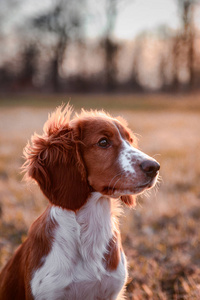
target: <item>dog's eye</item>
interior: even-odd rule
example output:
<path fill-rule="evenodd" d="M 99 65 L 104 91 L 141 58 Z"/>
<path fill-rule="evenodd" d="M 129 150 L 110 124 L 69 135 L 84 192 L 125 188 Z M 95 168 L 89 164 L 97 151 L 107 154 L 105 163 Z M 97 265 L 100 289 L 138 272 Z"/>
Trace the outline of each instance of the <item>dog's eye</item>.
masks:
<path fill-rule="evenodd" d="M 131 144 L 133 143 L 133 138 L 129 138 L 130 145 Z"/>
<path fill-rule="evenodd" d="M 103 148 L 107 148 L 111 145 L 110 144 L 107 138 L 102 138 L 102 140 L 101 138 L 97 144 L 99 147 Z"/>

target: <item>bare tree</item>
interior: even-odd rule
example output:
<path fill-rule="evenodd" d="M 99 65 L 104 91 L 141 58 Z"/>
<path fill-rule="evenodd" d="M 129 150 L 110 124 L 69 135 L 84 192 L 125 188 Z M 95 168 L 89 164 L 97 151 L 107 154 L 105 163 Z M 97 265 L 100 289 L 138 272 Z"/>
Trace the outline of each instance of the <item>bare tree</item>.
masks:
<path fill-rule="evenodd" d="M 194 83 L 194 58 L 195 54 L 194 45 L 195 35 L 194 18 L 194 13 L 195 5 L 197 2 L 197 0 L 178 0 L 178 4 L 180 9 L 181 14 L 182 26 L 182 35 L 181 33 L 182 39 L 182 45 L 186 50 L 186 52 L 187 70 L 189 74 L 189 80 L 188 84 L 190 89 L 193 87 Z"/>
<path fill-rule="evenodd" d="M 131 80 L 130 84 L 134 91 L 143 91 L 143 88 L 140 82 L 139 78 L 140 66 L 142 50 L 144 41 L 143 42 L 143 38 L 139 37 L 135 39 L 134 51 L 132 52 L 134 53 L 132 65 Z"/>
<path fill-rule="evenodd" d="M 179 88 L 179 78 L 180 60 L 181 42 L 181 38 L 179 33 L 177 31 L 177 33 L 173 38 L 172 36 L 171 45 L 171 49 L 172 67 L 172 74 L 171 87 L 173 91 L 177 91 Z"/>
<path fill-rule="evenodd" d="M 38 52 L 37 49 L 36 44 L 28 44 L 23 53 L 22 52 L 22 57 L 23 65 L 20 76 L 20 78 L 19 78 L 22 84 L 24 84 L 24 86 L 31 88 L 34 86 L 34 77 L 36 73 L 37 61 L 37 56 Z"/>
<path fill-rule="evenodd" d="M 113 32 L 115 27 L 118 14 L 127 1 L 125 0 L 106 0 L 105 12 L 106 22 L 105 35 L 103 41 L 103 45 L 105 52 L 105 71 L 106 87 L 108 91 L 113 90 L 114 87 L 116 82 L 117 68 L 116 61 L 116 57 L 120 46 L 119 45 L 113 38 Z"/>
<path fill-rule="evenodd" d="M 83 21 L 81 12 L 82 12 L 81 8 L 84 4 L 84 1 L 79 0 L 75 1 L 71 0 L 57 0 L 52 9 L 49 13 L 34 19 L 33 25 L 43 31 L 48 35 L 51 35 L 54 39 L 53 53 L 53 57 L 51 63 L 52 84 L 55 92 L 60 91 L 60 80 L 59 71 L 62 66 L 63 61 L 66 49 L 69 41 L 79 38 L 81 34 L 82 26 L 81 26 Z"/>

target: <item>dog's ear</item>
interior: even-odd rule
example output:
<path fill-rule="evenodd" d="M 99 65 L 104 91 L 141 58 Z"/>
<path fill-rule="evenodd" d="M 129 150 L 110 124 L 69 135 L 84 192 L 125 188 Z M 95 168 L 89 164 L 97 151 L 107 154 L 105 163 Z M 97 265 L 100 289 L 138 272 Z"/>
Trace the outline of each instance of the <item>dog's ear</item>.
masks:
<path fill-rule="evenodd" d="M 132 195 L 123 195 L 125 196 L 121 196 L 121 200 L 128 206 L 131 207 L 135 207 L 136 203 L 135 197 Z"/>
<path fill-rule="evenodd" d="M 49 200 L 52 203 L 61 207 L 75 211 L 79 209 L 86 201 L 90 193 L 90 188 L 87 180 L 87 176 L 84 164 L 82 160 L 79 145 L 77 134 L 74 133 L 73 128 L 69 128 L 69 119 L 67 123 L 66 108 L 63 113 L 60 108 L 59 112 L 54 113 L 44 126 L 45 135 L 41 136 L 35 134 L 32 138 L 32 143 L 27 145 L 24 151 L 26 161 L 23 167 L 27 176 L 33 178 L 39 185 L 42 191 Z"/>

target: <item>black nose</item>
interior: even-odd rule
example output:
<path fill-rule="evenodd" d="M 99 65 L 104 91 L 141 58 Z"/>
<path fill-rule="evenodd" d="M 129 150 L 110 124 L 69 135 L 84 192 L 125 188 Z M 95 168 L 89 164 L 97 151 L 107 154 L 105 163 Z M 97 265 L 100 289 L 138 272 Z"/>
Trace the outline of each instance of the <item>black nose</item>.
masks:
<path fill-rule="evenodd" d="M 152 178 L 156 176 L 157 173 L 160 168 L 159 162 L 158 164 L 156 161 L 150 160 L 146 160 L 144 161 L 140 164 L 140 166 L 143 172 L 145 172 L 147 176 L 152 177 Z"/>

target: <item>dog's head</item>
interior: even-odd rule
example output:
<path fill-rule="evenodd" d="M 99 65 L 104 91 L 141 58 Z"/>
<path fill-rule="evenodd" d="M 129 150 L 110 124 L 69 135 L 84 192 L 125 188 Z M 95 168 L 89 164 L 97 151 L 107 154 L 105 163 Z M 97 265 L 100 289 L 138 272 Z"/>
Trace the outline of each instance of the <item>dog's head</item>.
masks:
<path fill-rule="evenodd" d="M 137 144 L 136 139 L 126 124 L 122 119 L 116 119 L 103 112 L 92 111 L 90 112 L 82 111 L 82 113 L 70 121 L 71 109 L 68 105 L 66 108 L 59 107 L 49 118 L 44 127 L 44 134 L 41 136 L 35 134 L 32 138 L 31 143 L 27 145 L 24 151 L 26 159 L 24 166 L 27 176 L 36 180 L 43 192 L 52 203 L 71 210 L 78 210 L 86 201 L 91 192 L 96 191 L 114 198 L 119 197 L 128 205 L 134 205 L 134 198 L 131 196 L 138 194 L 151 187 L 155 184 L 160 166 L 156 161 L 137 149 Z"/>

